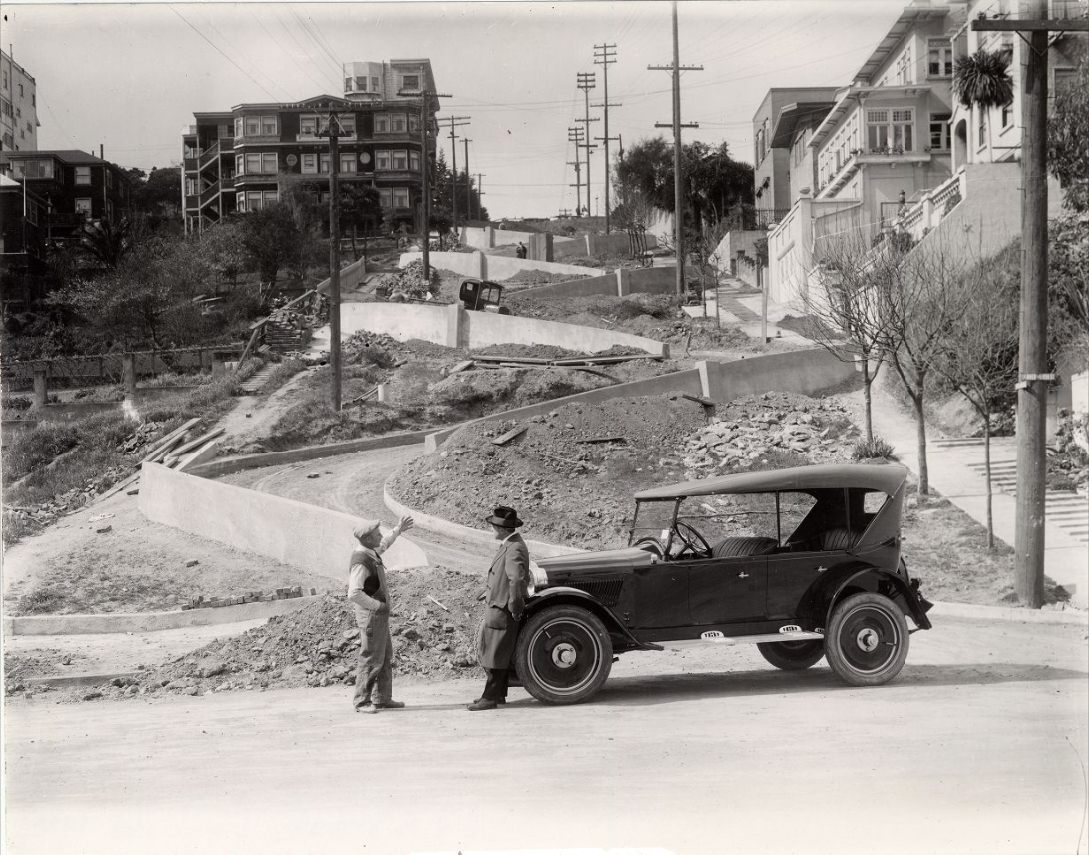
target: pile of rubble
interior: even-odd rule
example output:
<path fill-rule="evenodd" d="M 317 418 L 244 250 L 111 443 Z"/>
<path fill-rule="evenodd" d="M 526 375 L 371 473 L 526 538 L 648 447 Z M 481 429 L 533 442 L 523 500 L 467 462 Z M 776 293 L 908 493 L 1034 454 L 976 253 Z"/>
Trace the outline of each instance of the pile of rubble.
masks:
<path fill-rule="evenodd" d="M 237 636 L 216 640 L 163 665 L 144 668 L 134 675 L 115 678 L 110 685 L 79 690 L 70 696 L 73 700 L 170 694 L 200 695 L 206 693 L 279 687 L 322 686 L 354 683 L 360 639 L 352 608 L 343 596 L 326 594 L 296 611 L 270 618 L 266 623 Z M 400 675 L 476 676 L 475 634 L 482 612 L 476 596 L 483 590 L 483 579 L 440 567 L 389 573 L 392 605 L 393 669 Z"/>
<path fill-rule="evenodd" d="M 594 549 L 624 543 L 633 491 L 683 478 L 683 465 L 677 450 L 706 420 L 701 406 L 678 395 L 613 399 L 591 403 L 569 403 L 520 423 L 512 420 L 465 427 L 452 435 L 439 452 L 414 460 L 389 483 L 390 492 L 407 506 L 473 527 L 482 527 L 481 518 L 495 503 L 515 506 L 526 521 L 525 537 Z"/>
<path fill-rule="evenodd" d="M 438 274 L 433 268 L 430 272 L 430 279 L 425 279 L 422 261 L 413 261 L 405 267 L 394 273 L 387 274 L 380 278 L 375 289 L 376 296 L 393 301 L 404 301 L 409 299 L 430 300 L 436 295 L 440 284 Z"/>
<path fill-rule="evenodd" d="M 689 439 L 684 447 L 684 465 L 693 478 L 744 470 L 768 462 L 769 456 L 793 455 L 799 457 L 798 463 L 816 463 L 850 459 L 852 446 L 861 437 L 858 428 L 851 422 L 846 410 L 838 401 L 828 398 L 816 400 L 794 394 L 769 392 L 759 396 L 740 399 L 725 406 L 721 415 Z"/>
<path fill-rule="evenodd" d="M 1048 484 L 1052 489 L 1069 489 L 1085 494 L 1089 485 L 1089 418 L 1084 414 L 1074 414 L 1065 410 L 1060 410 L 1055 437 L 1047 458 Z"/>

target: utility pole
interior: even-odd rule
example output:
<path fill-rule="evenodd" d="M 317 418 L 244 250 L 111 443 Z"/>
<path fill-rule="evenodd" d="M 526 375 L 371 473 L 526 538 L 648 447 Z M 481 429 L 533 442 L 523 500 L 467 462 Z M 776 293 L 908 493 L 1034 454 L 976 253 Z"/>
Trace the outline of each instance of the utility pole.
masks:
<path fill-rule="evenodd" d="M 576 184 L 568 186 L 575 186 L 577 189 L 576 204 L 576 217 L 582 217 L 582 203 L 581 160 L 579 155 L 579 151 L 583 142 L 583 128 L 579 127 L 568 128 L 568 141 L 575 144 L 576 161 L 572 164 L 568 163 L 575 166 L 576 176 Z"/>
<path fill-rule="evenodd" d="M 675 188 L 675 241 L 677 261 L 676 270 L 676 295 L 680 298 L 685 292 L 685 255 L 683 229 L 684 210 L 683 201 L 683 189 L 681 128 L 698 128 L 698 123 L 681 124 L 680 71 L 703 70 L 702 66 L 680 66 L 679 55 L 679 40 L 677 10 L 677 0 L 673 0 L 672 7 L 673 63 L 668 66 L 648 66 L 648 70 L 663 70 L 672 72 L 673 82 L 673 116 Z M 670 127 L 665 123 L 656 123 L 656 127 Z"/>
<path fill-rule="evenodd" d="M 430 261 L 429 252 L 431 191 L 430 184 L 429 127 L 428 106 L 432 99 L 447 98 L 452 96 L 428 89 L 417 92 L 399 92 L 398 95 L 418 95 L 420 99 L 420 122 L 421 170 L 421 214 L 419 227 L 421 240 L 423 271 L 424 282 L 430 283 Z M 419 68 L 421 80 L 426 80 L 426 68 L 422 66 Z"/>
<path fill-rule="evenodd" d="M 585 164 L 586 168 L 586 209 L 588 217 L 592 214 L 591 205 L 591 179 L 590 158 L 591 150 L 597 147 L 591 143 L 590 130 L 590 123 L 599 121 L 598 117 L 591 118 L 589 114 L 590 107 L 589 102 L 589 91 L 596 88 L 596 72 L 578 72 L 577 77 L 578 81 L 577 86 L 584 92 L 585 108 L 585 119 L 575 119 L 576 122 L 584 123 L 585 139 L 583 146 L 586 150 Z"/>
<path fill-rule="evenodd" d="M 457 170 L 456 151 L 456 140 L 458 137 L 455 133 L 455 128 L 464 126 L 469 124 L 469 117 L 459 116 L 452 116 L 440 121 L 440 124 L 444 121 L 449 123 L 452 157 L 451 190 L 452 218 L 452 225 L 456 235 L 457 223 L 456 174 Z"/>
<path fill-rule="evenodd" d="M 482 179 L 485 175 L 477 172 L 477 184 L 478 206 L 477 205 L 478 219 L 483 220 L 482 207 L 482 198 L 483 194 L 482 185 Z"/>
<path fill-rule="evenodd" d="M 339 169 L 339 121 L 335 111 L 330 110 L 326 132 L 329 138 L 330 169 L 329 173 L 330 205 L 329 209 L 330 221 L 330 286 L 329 293 L 330 315 L 330 363 L 332 378 L 332 405 L 335 412 L 341 411 L 341 388 L 342 376 L 341 353 L 340 234 L 340 207 L 338 173 Z"/>
<path fill-rule="evenodd" d="M 1030 0 L 1024 6 L 1028 19 L 976 19 L 969 24 L 974 31 L 1011 31 L 1019 34 L 1024 44 L 1021 74 L 1022 150 L 1021 154 L 1022 214 L 1021 291 L 1016 427 L 1017 449 L 1017 475 L 1015 553 L 1015 591 L 1020 602 L 1030 608 L 1039 608 L 1043 603 L 1046 467 L 1046 416 L 1048 383 L 1055 378 L 1047 370 L 1047 274 L 1048 270 L 1046 148 L 1048 53 L 1049 32 L 1058 31 L 1089 31 L 1089 20 L 1047 20 L 1047 0 Z"/>
<path fill-rule="evenodd" d="M 608 66 L 616 62 L 616 44 L 595 45 L 595 58 L 594 63 L 603 66 L 603 85 L 604 99 L 601 105 L 595 105 L 603 108 L 604 126 L 604 136 L 595 138 L 604 142 L 605 173 L 604 186 L 605 206 L 605 232 L 607 236 L 610 232 L 610 184 L 611 176 L 609 162 L 609 142 L 620 137 L 609 137 L 609 107 L 619 107 L 623 104 L 609 102 L 608 89 Z"/>
<path fill-rule="evenodd" d="M 466 198 L 466 221 L 472 220 L 471 187 L 471 178 L 469 170 L 468 153 L 468 145 L 472 140 L 463 137 L 465 164 L 464 168 L 465 174 Z"/>

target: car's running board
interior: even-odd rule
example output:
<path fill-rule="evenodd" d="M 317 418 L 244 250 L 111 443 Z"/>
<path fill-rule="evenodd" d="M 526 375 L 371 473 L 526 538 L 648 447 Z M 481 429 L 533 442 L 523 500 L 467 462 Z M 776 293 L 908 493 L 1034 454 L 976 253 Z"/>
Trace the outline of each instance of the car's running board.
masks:
<path fill-rule="evenodd" d="M 739 645 L 746 644 L 791 642 L 813 640 L 824 640 L 825 636 L 821 633 L 804 631 L 737 636 L 726 636 L 718 632 L 714 631 L 702 634 L 700 638 L 665 642 L 665 646 L 671 649 L 696 645 L 713 644 Z"/>

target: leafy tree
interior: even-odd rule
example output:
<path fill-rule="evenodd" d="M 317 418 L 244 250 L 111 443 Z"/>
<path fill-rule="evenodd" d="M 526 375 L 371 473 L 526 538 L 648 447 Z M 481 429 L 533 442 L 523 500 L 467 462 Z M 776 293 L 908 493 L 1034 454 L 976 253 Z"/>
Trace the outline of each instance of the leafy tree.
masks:
<path fill-rule="evenodd" d="M 242 241 L 250 265 L 258 271 L 262 282 L 274 283 L 279 272 L 284 267 L 297 268 L 304 256 L 305 242 L 303 234 L 296 222 L 291 207 L 284 203 L 274 203 L 248 213 L 241 218 L 242 228 Z"/>
<path fill-rule="evenodd" d="M 180 218 L 181 200 L 180 202 L 181 171 L 179 167 L 153 168 L 147 176 L 134 180 L 130 187 L 130 200 L 132 209 L 145 215 L 152 220 L 151 227 L 156 227 L 163 220 Z M 130 170 L 130 172 L 142 172 L 139 170 Z"/>
<path fill-rule="evenodd" d="M 1078 212 L 1089 212 L 1089 147 L 1086 143 L 1089 138 L 1089 49 L 1083 48 L 1073 78 L 1055 93 L 1054 107 L 1048 122 L 1048 164 L 1050 173 L 1061 182 L 1064 192 L 1063 206 Z"/>
<path fill-rule="evenodd" d="M 358 261 L 359 255 L 356 246 L 359 228 L 363 228 L 364 235 L 381 225 L 383 216 L 379 193 L 374 187 L 354 182 L 345 182 L 340 185 L 340 221 L 342 229 L 347 228 L 351 234 L 353 257 Z"/>
<path fill-rule="evenodd" d="M 705 222 L 714 223 L 724 218 L 729 210 L 735 206 L 753 203 L 753 172 L 751 166 L 732 160 L 725 142 L 714 148 L 703 142 L 696 141 L 682 146 L 682 167 L 685 177 L 684 195 L 686 211 L 694 229 L 701 230 Z M 675 204 L 673 146 L 661 137 L 642 140 L 626 152 L 624 157 L 616 166 L 614 182 L 620 200 L 637 195 L 662 210 L 673 212 Z"/>
<path fill-rule="evenodd" d="M 245 271 L 248 259 L 244 236 L 244 228 L 238 217 L 233 217 L 221 221 L 203 231 L 197 238 L 207 261 L 233 289 L 236 285 L 239 275 Z"/>
<path fill-rule="evenodd" d="M 85 224 L 79 236 L 81 251 L 104 269 L 113 270 L 119 266 L 124 257 L 130 255 L 145 236 L 145 227 L 142 219 L 124 218 L 118 221 L 113 221 L 104 219 Z"/>
<path fill-rule="evenodd" d="M 954 96 L 966 107 L 976 106 L 985 109 L 1007 105 L 1013 101 L 1013 82 L 1008 70 L 1010 59 L 1008 53 L 980 48 L 974 53 L 957 60 L 954 66 L 952 86 Z"/>

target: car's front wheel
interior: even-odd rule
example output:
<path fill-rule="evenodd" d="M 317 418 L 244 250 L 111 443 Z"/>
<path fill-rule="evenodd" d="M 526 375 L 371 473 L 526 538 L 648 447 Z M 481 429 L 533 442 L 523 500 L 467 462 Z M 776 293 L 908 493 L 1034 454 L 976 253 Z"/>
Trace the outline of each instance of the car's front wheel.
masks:
<path fill-rule="evenodd" d="M 599 690 L 610 674 L 612 659 L 612 644 L 609 634 L 601 620 L 589 610 L 575 606 L 557 606 L 542 609 L 529 619 L 519 634 L 515 656 L 516 667 L 526 690 L 539 701 L 554 704 L 572 704 L 586 700 Z"/>
<path fill-rule="evenodd" d="M 826 637 L 826 656 L 832 668 L 841 679 L 854 686 L 869 686 L 883 684 L 895 678 L 902 668 L 908 652 L 909 636 L 905 617 L 896 604 L 887 597 L 872 593 L 859 593 L 846 598 L 833 609 Z"/>
<path fill-rule="evenodd" d="M 757 649 L 768 662 L 777 668 L 784 670 L 804 670 L 816 664 L 824 655 L 824 642 L 820 640 L 764 643 L 757 643 Z"/>

